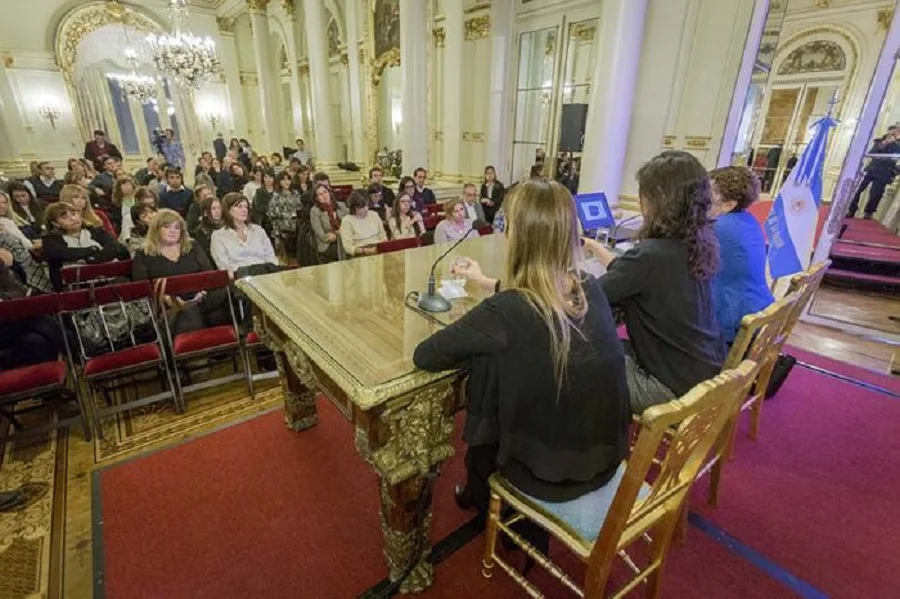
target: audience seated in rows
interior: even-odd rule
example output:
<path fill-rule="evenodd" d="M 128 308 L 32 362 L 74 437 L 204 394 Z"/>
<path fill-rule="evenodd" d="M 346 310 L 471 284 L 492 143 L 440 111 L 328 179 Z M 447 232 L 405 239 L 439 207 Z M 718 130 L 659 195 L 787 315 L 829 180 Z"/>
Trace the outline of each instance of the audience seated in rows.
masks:
<path fill-rule="evenodd" d="M 454 198 L 445 203 L 445 217 L 436 227 L 434 233 L 434 243 L 438 244 L 457 241 L 467 236 L 471 238 L 478 237 L 479 235 L 477 230 L 473 231 L 474 220 L 467 217 L 466 203 L 463 199 Z"/>
<path fill-rule="evenodd" d="M 340 238 L 345 255 L 349 257 L 371 255 L 377 254 L 376 247 L 377 243 L 388 240 L 383 222 L 377 213 L 369 210 L 369 200 L 362 191 L 353 191 L 348 199 L 347 204 L 348 215 L 342 218 L 340 225 Z"/>
<path fill-rule="evenodd" d="M 25 180 L 24 184 L 29 187 L 32 193 L 37 199 L 45 202 L 54 201 L 58 199 L 63 182 L 55 177 L 55 168 L 48 162 L 39 162 L 37 166 L 39 171 L 37 175 L 31 177 Z"/>
<path fill-rule="evenodd" d="M 226 195 L 222 201 L 222 217 L 225 225 L 211 235 L 211 254 L 219 269 L 227 271 L 234 280 L 245 276 L 263 274 L 280 270 L 279 263 L 272 244 L 262 227 L 251 222 L 249 204 L 248 200 L 241 193 L 233 192 Z"/>
<path fill-rule="evenodd" d="M 131 256 L 134 257 L 138 250 L 142 250 L 149 231 L 149 227 L 154 218 L 157 213 L 155 206 L 147 203 L 139 203 L 132 207 L 131 216 L 132 226 L 129 232 L 129 237 L 125 240 L 125 244 Z"/>
<path fill-rule="evenodd" d="M 155 279 L 216 270 L 203 248 L 189 238 L 183 218 L 177 212 L 167 209 L 161 209 L 151 223 L 144 247 L 135 253 L 132 266 L 132 276 L 133 280 Z M 172 333 L 173 337 L 179 334 L 208 327 L 229 324 L 231 317 L 226 289 L 217 289 L 209 292 L 202 291 L 189 297 L 168 297 L 164 299 L 167 309 L 175 313 Z"/>
<path fill-rule="evenodd" d="M 120 168 L 120 161 L 113 157 L 107 156 L 102 162 L 103 171 L 97 174 L 89 184 L 88 188 L 92 195 L 92 199 L 95 208 L 101 209 L 108 213 L 111 212 L 112 204 L 112 197 L 116 176 Z"/>
<path fill-rule="evenodd" d="M 336 261 L 340 259 L 340 254 L 338 250 L 338 239 L 342 219 L 347 215 L 348 211 L 345 203 L 336 201 L 330 188 L 325 182 L 316 184 L 314 188 L 314 195 L 315 203 L 310 210 L 310 223 L 316 239 L 318 252 L 326 262 Z"/>
<path fill-rule="evenodd" d="M 176 168 L 168 168 L 166 171 L 166 185 L 159 195 L 159 209 L 165 208 L 173 210 L 185 218 L 192 202 L 193 196 L 193 191 L 184 186 L 182 172 Z"/>
<path fill-rule="evenodd" d="M 394 206 L 396 195 L 391 189 L 383 184 L 384 173 L 381 167 L 376 166 L 369 170 L 369 181 L 370 185 L 369 190 L 370 197 L 376 190 L 380 190 L 382 203 L 387 207 L 388 211 Z"/>
<path fill-rule="evenodd" d="M 199 224 L 193 231 L 192 236 L 197 244 L 199 244 L 208 255 L 211 255 L 211 240 L 213 233 L 224 226 L 222 218 L 222 201 L 214 195 L 212 195 L 204 200 L 201 206 L 201 218 Z"/>
<path fill-rule="evenodd" d="M 116 230 L 108 217 L 104 212 L 100 211 L 95 212 L 88 199 L 88 190 L 83 187 L 75 185 L 67 185 L 62 188 L 59 199 L 60 202 L 70 204 L 78 210 L 81 218 L 82 225 L 86 227 L 100 227 L 115 239 L 116 237 Z"/>
<path fill-rule="evenodd" d="M 135 194 L 137 190 L 136 181 L 132 178 L 127 176 L 117 179 L 115 184 L 113 194 L 113 203 L 117 207 L 112 216 L 118 216 L 118 223 L 114 222 L 119 230 L 119 240 L 124 243 L 130 236 L 130 231 L 133 225 L 131 213 L 132 209 L 135 205 Z"/>
<path fill-rule="evenodd" d="M 19 240 L 25 248 L 30 249 L 33 247 L 33 241 L 24 232 L 18 223 L 23 221 L 17 217 L 17 215 L 11 205 L 10 199 L 5 191 L 0 190 L 0 229 Z"/>
<path fill-rule="evenodd" d="M 116 146 L 108 141 L 105 132 L 99 129 L 94 131 L 94 136 L 92 140 L 86 144 L 84 152 L 84 158 L 95 165 L 101 164 L 101 159 L 107 157 L 111 157 L 120 161 L 124 158 Z"/>
<path fill-rule="evenodd" d="M 263 172 L 261 185 L 257 189 L 251 202 L 251 215 L 253 222 L 263 227 L 267 234 L 271 237 L 273 233 L 273 228 L 272 223 L 269 219 L 268 209 L 273 196 L 278 191 L 277 187 L 276 176 L 274 172 L 267 170 Z"/>
<path fill-rule="evenodd" d="M 64 202 L 55 202 L 46 209 L 45 220 L 46 232 L 42 239 L 42 249 L 49 268 L 50 279 L 55 290 L 59 291 L 63 290 L 61 269 L 65 264 L 86 263 L 98 263 L 128 258 L 128 251 L 101 226 L 86 226 L 82 220 L 81 211 L 71 204 Z"/>
<path fill-rule="evenodd" d="M 215 196 L 214 189 L 206 184 L 196 185 L 193 191 L 192 201 L 188 209 L 186 219 L 186 223 L 189 232 L 194 231 L 199 224 L 201 217 L 203 202 L 209 198 Z"/>
<path fill-rule="evenodd" d="M 45 204 L 39 200 L 35 199 L 30 190 L 23 183 L 11 182 L 7 187 L 7 192 L 11 200 L 12 218 L 24 235 L 32 240 L 40 238 L 44 216 Z"/>
<path fill-rule="evenodd" d="M 478 195 L 478 191 L 476 187 L 473 183 L 466 183 L 463 189 L 463 199 L 467 219 L 474 222 L 479 221 L 483 223 L 488 224 L 483 206 L 479 200 Z"/>
<path fill-rule="evenodd" d="M 389 227 L 392 239 L 399 239 L 415 237 L 419 237 L 425 233 L 425 227 L 423 218 L 421 213 L 414 210 L 412 196 L 404 192 L 400 194 L 389 222 Z"/>

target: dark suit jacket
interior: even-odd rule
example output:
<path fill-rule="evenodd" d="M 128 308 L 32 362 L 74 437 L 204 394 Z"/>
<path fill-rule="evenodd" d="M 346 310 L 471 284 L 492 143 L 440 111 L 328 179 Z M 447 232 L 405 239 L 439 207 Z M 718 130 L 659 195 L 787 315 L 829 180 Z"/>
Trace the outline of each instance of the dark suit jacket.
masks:
<path fill-rule="evenodd" d="M 214 151 L 217 158 L 221 161 L 227 154 L 227 147 L 225 141 L 217 138 L 213 141 Z"/>

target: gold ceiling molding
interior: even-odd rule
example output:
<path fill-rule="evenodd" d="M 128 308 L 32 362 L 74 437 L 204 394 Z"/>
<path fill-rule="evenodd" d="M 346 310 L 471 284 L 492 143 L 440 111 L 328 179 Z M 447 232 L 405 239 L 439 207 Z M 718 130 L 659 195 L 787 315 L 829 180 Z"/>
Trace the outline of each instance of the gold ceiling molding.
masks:
<path fill-rule="evenodd" d="M 434 46 L 436 48 L 444 48 L 445 44 L 446 31 L 444 27 L 438 27 L 432 30 Z"/>
<path fill-rule="evenodd" d="M 380 82 L 384 69 L 396 66 L 400 66 L 400 53 L 399 48 L 393 48 L 372 62 L 372 84 L 377 87 Z"/>
<path fill-rule="evenodd" d="M 218 18 L 216 19 L 218 31 L 222 33 L 234 34 L 235 30 L 235 18 Z"/>
<path fill-rule="evenodd" d="M 830 0 L 815 0 L 815 3 L 816 7 L 821 8 L 829 8 L 830 6 Z"/>
<path fill-rule="evenodd" d="M 289 16 L 294 16 L 296 8 L 294 0 L 281 0 L 281 5 L 284 12 Z"/>
<path fill-rule="evenodd" d="M 573 25 L 571 31 L 571 37 L 575 40 L 581 42 L 589 42 L 594 40 L 597 26 L 595 22 L 589 23 L 591 24 L 580 23 Z"/>
<path fill-rule="evenodd" d="M 247 5 L 248 9 L 253 10 L 266 11 L 268 6 L 269 0 L 245 0 Z"/>
<path fill-rule="evenodd" d="M 893 19 L 895 11 L 892 7 L 888 9 L 882 9 L 877 11 L 876 16 L 876 24 L 879 31 L 887 32 Z"/>
<path fill-rule="evenodd" d="M 122 25 L 148 33 L 162 32 L 162 27 L 149 17 L 129 6 L 112 1 L 95 1 L 76 7 L 64 16 L 57 29 L 55 41 L 56 60 L 65 77 L 71 79 L 77 60 L 79 46 L 83 39 L 93 32 L 107 25 Z"/>
<path fill-rule="evenodd" d="M 662 139 L 662 146 L 667 148 L 675 146 L 675 142 L 678 136 L 672 135 L 665 135 Z"/>
<path fill-rule="evenodd" d="M 349 56 L 347 51 L 344 51 L 340 53 L 340 62 L 344 67 L 348 67 L 349 63 Z"/>
<path fill-rule="evenodd" d="M 465 40 L 470 41 L 487 38 L 491 31 L 491 22 L 489 14 L 472 18 L 465 21 Z"/>

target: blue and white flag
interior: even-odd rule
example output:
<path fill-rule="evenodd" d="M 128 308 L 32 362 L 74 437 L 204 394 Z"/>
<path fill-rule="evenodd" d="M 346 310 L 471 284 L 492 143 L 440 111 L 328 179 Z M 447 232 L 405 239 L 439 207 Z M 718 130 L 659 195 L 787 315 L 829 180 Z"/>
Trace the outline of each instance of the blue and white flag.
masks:
<path fill-rule="evenodd" d="M 815 133 L 779 191 L 765 224 L 765 230 L 769 241 L 768 260 L 770 276 L 774 279 L 799 272 L 809 267 L 818 217 L 818 209 L 822 200 L 823 174 L 829 129 L 837 123 L 828 115 L 814 123 Z"/>

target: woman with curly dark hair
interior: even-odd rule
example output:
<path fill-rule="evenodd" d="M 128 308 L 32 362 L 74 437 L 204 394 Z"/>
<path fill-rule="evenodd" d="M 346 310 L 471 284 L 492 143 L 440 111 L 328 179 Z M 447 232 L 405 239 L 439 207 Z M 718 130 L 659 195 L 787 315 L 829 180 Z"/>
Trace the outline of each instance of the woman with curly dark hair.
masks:
<path fill-rule="evenodd" d="M 692 154 L 680 151 L 666 151 L 643 165 L 637 175 L 643 224 L 637 245 L 618 257 L 596 241 L 585 239 L 585 246 L 608 270 L 600 280 L 611 305 L 623 309 L 629 340 L 626 344 L 626 368 L 632 411 L 639 413 L 651 406 L 669 401 L 684 394 L 697 384 L 718 374 L 725 357 L 725 347 L 717 319 L 713 296 L 713 281 L 719 266 L 719 249 L 709 212 L 712 199 L 710 183 L 706 170 Z"/>

